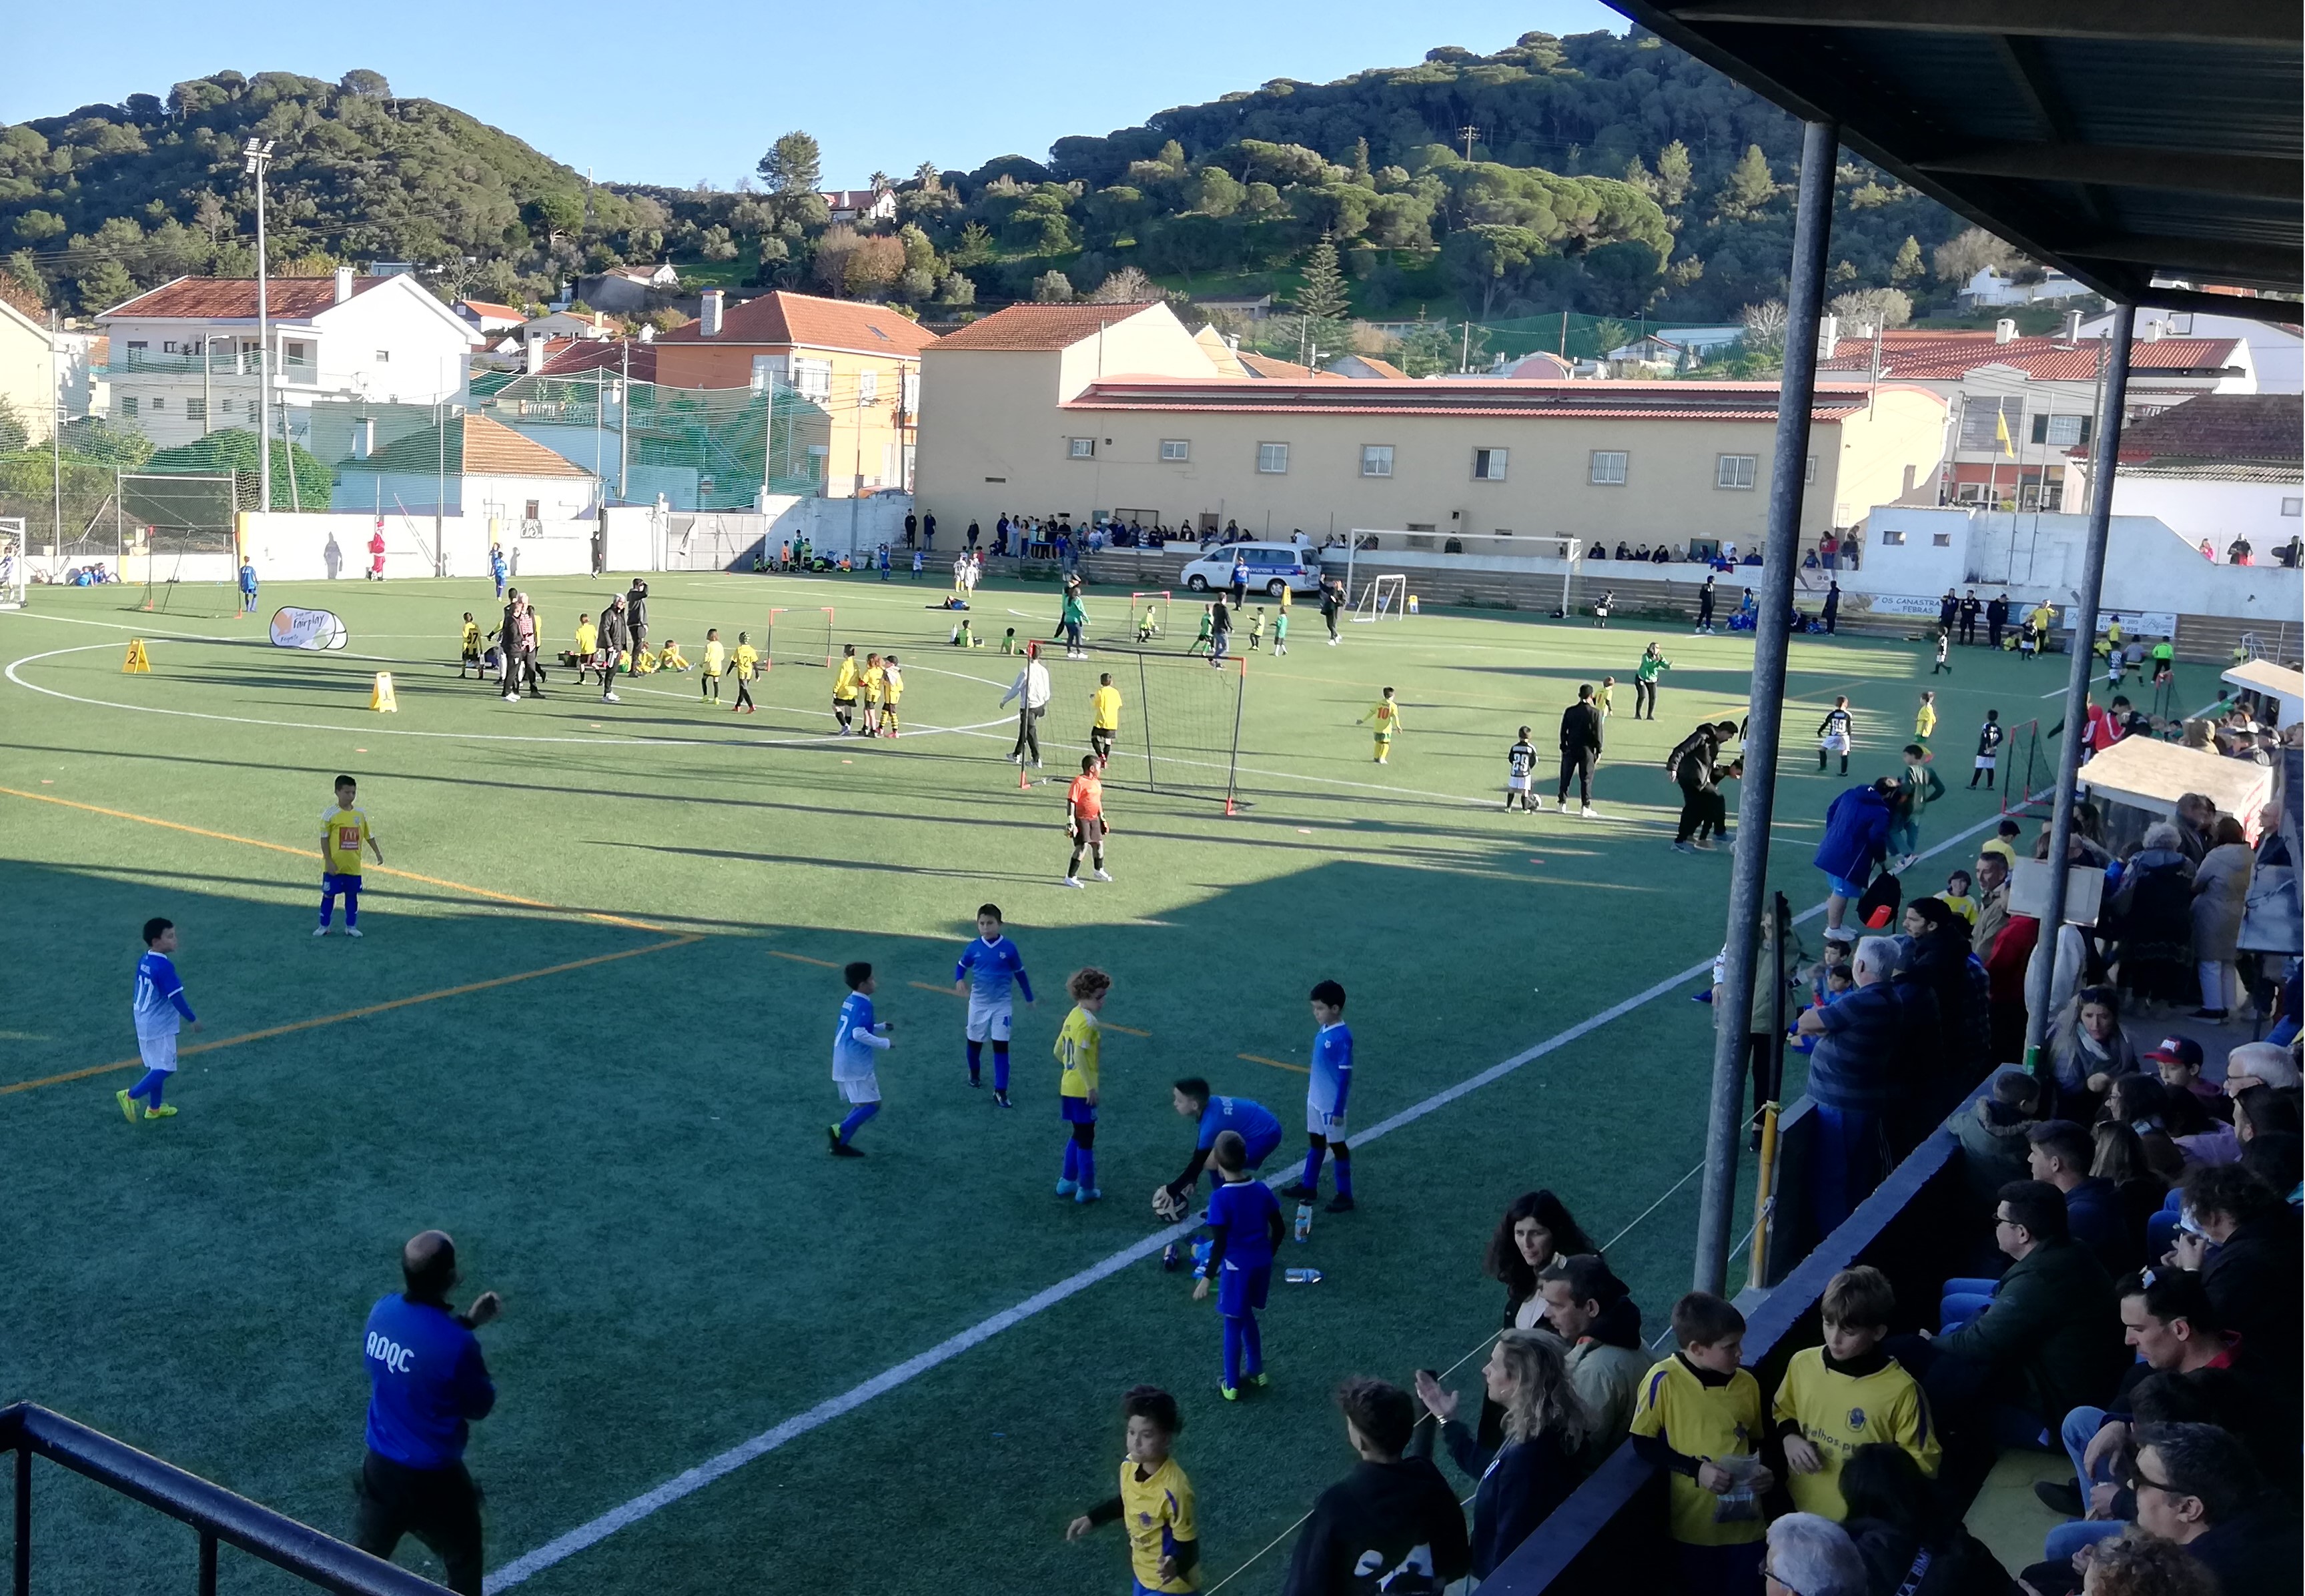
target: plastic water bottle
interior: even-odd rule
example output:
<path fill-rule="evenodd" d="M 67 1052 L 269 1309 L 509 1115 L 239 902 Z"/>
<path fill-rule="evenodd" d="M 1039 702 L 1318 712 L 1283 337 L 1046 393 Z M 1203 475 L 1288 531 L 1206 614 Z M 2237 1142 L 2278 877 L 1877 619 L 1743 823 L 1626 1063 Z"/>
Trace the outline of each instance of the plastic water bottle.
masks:
<path fill-rule="evenodd" d="M 1321 1282 L 1323 1277 L 1322 1272 L 1316 1269 L 1307 1268 L 1292 1268 L 1285 1270 L 1285 1281 L 1289 1284 L 1310 1284 Z"/>
<path fill-rule="evenodd" d="M 1297 1208 L 1294 1219 L 1293 1234 L 1296 1243 L 1302 1244 L 1308 1242 L 1313 1218 L 1313 1207 L 1309 1201 L 1300 1201 Z"/>
<path fill-rule="evenodd" d="M 1209 1263 L 1212 1252 L 1212 1238 L 1204 1236 L 1195 1241 L 1192 1251 L 1194 1261 L 1193 1273 L 1195 1278 L 1206 1278 L 1209 1271 Z"/>
<path fill-rule="evenodd" d="M 1165 1272 L 1174 1272 L 1181 1267 L 1182 1256 L 1179 1245 L 1172 1241 L 1164 1247 L 1161 1256 L 1161 1267 Z"/>

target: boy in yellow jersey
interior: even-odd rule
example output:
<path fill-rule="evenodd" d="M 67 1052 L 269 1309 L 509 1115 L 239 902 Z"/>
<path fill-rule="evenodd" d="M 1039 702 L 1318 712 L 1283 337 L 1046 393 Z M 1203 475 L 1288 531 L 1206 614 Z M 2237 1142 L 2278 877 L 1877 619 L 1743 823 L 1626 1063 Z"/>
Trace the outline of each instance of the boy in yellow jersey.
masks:
<path fill-rule="evenodd" d="M 1121 1520 L 1128 1534 L 1135 1596 L 1181 1596 L 1199 1590 L 1195 1501 L 1192 1485 L 1173 1456 L 1173 1443 L 1182 1423 L 1174 1397 L 1160 1388 L 1145 1385 L 1134 1388 L 1125 1395 L 1126 1454 L 1119 1466 L 1119 1493 L 1071 1520 L 1066 1532 L 1067 1541 L 1076 1541 L 1101 1524 Z"/>
<path fill-rule="evenodd" d="M 1153 600 L 1147 600 L 1136 631 L 1136 641 L 1141 643 L 1151 640 L 1159 634 L 1157 603 Z"/>
<path fill-rule="evenodd" d="M 693 668 L 691 664 L 680 651 L 676 639 L 667 637 L 661 650 L 655 656 L 657 668 L 684 673 Z"/>
<path fill-rule="evenodd" d="M 1098 1100 L 1101 1042 L 1100 1014 L 1112 982 L 1109 975 L 1095 967 L 1084 967 L 1069 977 L 1067 989 L 1076 1004 L 1062 1026 L 1053 1049 L 1060 1066 L 1060 1114 L 1069 1128 L 1061 1176 L 1055 1193 L 1084 1204 L 1101 1198 L 1095 1179 L 1093 1147 Z"/>
<path fill-rule="evenodd" d="M 719 699 L 719 682 L 727 664 L 727 648 L 719 641 L 717 628 L 709 629 L 702 656 L 700 685 L 701 699 L 718 704 Z"/>
<path fill-rule="evenodd" d="M 844 644 L 832 690 L 832 710 L 838 725 L 836 735 L 844 736 L 854 734 L 853 718 L 859 692 L 860 669 L 856 658 L 855 644 Z"/>
<path fill-rule="evenodd" d="M 1924 691 L 1921 694 L 1916 717 L 1914 734 L 1916 741 L 1925 744 L 1933 734 L 1938 719 L 1934 691 Z"/>
<path fill-rule="evenodd" d="M 1260 650 L 1267 625 L 1267 617 L 1264 609 L 1260 607 L 1254 615 L 1250 630 L 1249 649 L 1253 651 Z"/>
<path fill-rule="evenodd" d="M 1669 1532 L 1677 1553 L 1680 1588 L 1692 1596 L 1757 1591 L 1765 1539 L 1761 1500 L 1774 1481 L 1757 1456 L 1762 1438 L 1762 1408 L 1758 1382 L 1740 1366 L 1745 1320 L 1734 1305 L 1711 1293 L 1690 1292 L 1675 1304 L 1671 1323 L 1680 1350 L 1644 1377 L 1629 1429 L 1637 1455 L 1670 1473 Z"/>
<path fill-rule="evenodd" d="M 1838 1485 L 1841 1469 L 1859 1446 L 1884 1441 L 1902 1447 L 1932 1479 L 1937 1474 L 1942 1454 L 1925 1394 L 1911 1374 L 1881 1350 L 1893 1310 L 1893 1290 L 1884 1274 L 1869 1265 L 1842 1270 L 1829 1282 L 1821 1303 L 1825 1344 L 1794 1354 L 1773 1404 L 1773 1420 L 1790 1472 L 1788 1488 L 1796 1508 L 1840 1522 L 1848 1512 Z"/>
<path fill-rule="evenodd" d="M 1374 720 L 1374 763 L 1387 764 L 1393 736 L 1403 728 L 1394 688 L 1388 686 L 1382 689 L 1381 700 L 1370 712 L 1357 719 L 1356 725 L 1366 724 Z"/>
<path fill-rule="evenodd" d="M 336 896 L 344 896 L 345 935 L 356 939 L 364 935 L 357 928 L 358 897 L 361 884 L 362 850 L 365 845 L 380 866 L 384 862 L 370 820 L 356 805 L 356 781 L 348 775 L 340 775 L 335 782 L 335 804 L 323 815 L 321 845 L 323 870 L 319 924 L 312 934 L 317 938 L 327 935 Z"/>
<path fill-rule="evenodd" d="M 736 688 L 736 697 L 731 712 L 756 713 L 756 707 L 750 694 L 748 684 L 753 678 L 759 660 L 758 651 L 750 645 L 747 633 L 740 632 L 736 646 L 732 656 L 733 672 Z"/>
<path fill-rule="evenodd" d="M 1115 743 L 1123 700 L 1110 673 L 1100 674 L 1098 688 L 1092 693 L 1092 717 L 1091 743 L 1101 770 L 1109 762 Z"/>
<path fill-rule="evenodd" d="M 472 612 L 464 612 L 460 637 L 460 659 L 459 680 L 463 679 L 465 669 L 470 668 L 476 675 L 485 679 L 481 651 L 481 632 Z"/>
<path fill-rule="evenodd" d="M 878 652 L 869 652 L 859 680 L 863 735 L 878 736 L 880 729 L 880 706 L 886 682 L 885 668 Z"/>
<path fill-rule="evenodd" d="M 883 706 L 880 718 L 881 734 L 891 739 L 897 736 L 899 726 L 899 704 L 904 687 L 901 667 L 897 657 L 892 654 L 883 660 Z"/>
<path fill-rule="evenodd" d="M 581 615 L 574 632 L 574 649 L 566 659 L 576 670 L 578 682 L 581 686 L 588 669 L 600 669 L 604 686 L 607 681 L 606 668 L 598 658 L 598 630 L 590 615 Z"/>

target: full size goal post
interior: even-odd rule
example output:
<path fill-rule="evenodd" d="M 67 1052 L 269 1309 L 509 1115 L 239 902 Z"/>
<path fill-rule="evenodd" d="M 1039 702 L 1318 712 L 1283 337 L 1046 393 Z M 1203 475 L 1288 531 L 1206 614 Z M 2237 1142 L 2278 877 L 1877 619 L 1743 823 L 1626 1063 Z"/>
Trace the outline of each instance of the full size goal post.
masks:
<path fill-rule="evenodd" d="M 25 607 L 29 578 L 28 568 L 27 519 L 23 517 L 0 517 L 0 609 L 21 609 Z"/>
<path fill-rule="evenodd" d="M 1356 585 L 1357 565 L 1407 565 L 1436 579 L 1454 569 L 1525 572 L 1543 575 L 1535 567 L 1513 565 L 1457 565 L 1457 561 L 1546 559 L 1561 563 L 1561 614 L 1572 613 L 1575 583 L 1581 568 L 1584 545 L 1579 538 L 1563 534 L 1520 534 L 1506 531 L 1482 533 L 1443 531 L 1429 528 L 1355 528 L 1348 534 L 1344 575 L 1347 601 L 1356 619 L 1366 619 L 1363 590 Z"/>

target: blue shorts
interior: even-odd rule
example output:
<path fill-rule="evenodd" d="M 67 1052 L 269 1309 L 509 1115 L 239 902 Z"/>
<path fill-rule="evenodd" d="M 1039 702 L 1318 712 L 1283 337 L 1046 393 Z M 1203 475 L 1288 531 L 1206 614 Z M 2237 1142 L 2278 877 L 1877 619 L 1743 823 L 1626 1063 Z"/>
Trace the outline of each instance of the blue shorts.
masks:
<path fill-rule="evenodd" d="M 322 891 L 325 896 L 334 896 L 339 894 L 357 895 L 362 888 L 362 876 L 358 873 L 323 872 Z"/>
<path fill-rule="evenodd" d="M 1862 896 L 1866 889 L 1864 884 L 1853 883 L 1827 870 L 1829 886 L 1833 895 L 1853 900 Z"/>
<path fill-rule="evenodd" d="M 1221 1268 L 1217 1295 L 1219 1314 L 1228 1318 L 1239 1318 L 1266 1308 L 1272 1268 L 1271 1261 L 1245 1268 L 1227 1260 Z"/>
<path fill-rule="evenodd" d="M 1255 1168 L 1273 1153 L 1283 1139 L 1283 1129 L 1276 1123 L 1271 1131 L 1246 1142 L 1247 1167 Z"/>
<path fill-rule="evenodd" d="M 1065 1122 L 1072 1124 L 1096 1124 L 1096 1110 L 1086 1099 L 1067 1095 L 1060 1097 L 1061 1116 Z"/>

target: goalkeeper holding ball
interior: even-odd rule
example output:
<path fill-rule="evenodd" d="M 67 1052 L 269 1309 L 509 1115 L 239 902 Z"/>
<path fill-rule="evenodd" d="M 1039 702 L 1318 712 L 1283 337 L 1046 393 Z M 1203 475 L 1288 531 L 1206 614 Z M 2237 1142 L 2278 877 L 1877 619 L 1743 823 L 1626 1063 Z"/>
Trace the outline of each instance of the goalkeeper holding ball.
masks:
<path fill-rule="evenodd" d="M 1195 1150 L 1187 1167 L 1177 1180 L 1156 1189 L 1152 1201 L 1156 1215 L 1170 1224 L 1183 1219 L 1190 1210 L 1192 1198 L 1218 1137 L 1228 1129 L 1240 1134 L 1246 1149 L 1246 1169 L 1254 1170 L 1277 1149 L 1282 1138 L 1282 1125 L 1268 1109 L 1246 1098 L 1212 1096 L 1207 1081 L 1194 1076 L 1175 1082 L 1171 1099 L 1178 1115 L 1198 1122 Z"/>

